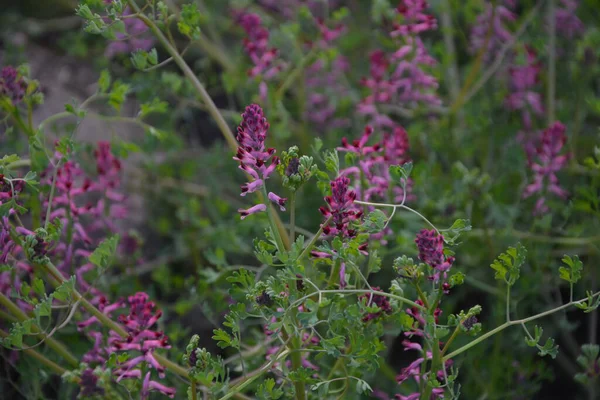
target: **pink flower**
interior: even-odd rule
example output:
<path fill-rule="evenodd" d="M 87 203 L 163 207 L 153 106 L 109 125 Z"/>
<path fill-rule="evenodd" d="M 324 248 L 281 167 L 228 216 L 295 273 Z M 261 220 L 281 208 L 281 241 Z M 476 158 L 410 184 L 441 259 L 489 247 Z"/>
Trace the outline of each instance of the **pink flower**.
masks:
<path fill-rule="evenodd" d="M 359 296 L 359 301 L 363 301 L 368 307 L 377 306 L 379 309 L 379 311 L 367 314 L 363 316 L 362 321 L 367 322 L 372 320 L 384 316 L 384 314 L 391 314 L 393 310 L 389 302 L 388 297 L 377 294 L 369 293 Z M 380 288 L 375 286 L 371 288 L 375 291 L 380 291 Z"/>
<path fill-rule="evenodd" d="M 356 198 L 356 193 L 349 189 L 350 180 L 346 177 L 339 177 L 330 183 L 332 195 L 324 197 L 329 207 L 321 207 L 319 211 L 327 218 L 331 217 L 331 221 L 329 225 L 323 227 L 323 233 L 326 235 L 341 235 L 345 237 L 352 237 L 356 235 L 356 231 L 350 228 L 351 221 L 359 220 L 362 216 L 362 211 L 355 209 L 353 203 Z"/>
<path fill-rule="evenodd" d="M 242 116 L 242 121 L 237 129 L 237 138 L 239 145 L 236 156 L 233 159 L 240 162 L 240 169 L 250 175 L 253 180 L 241 186 L 242 196 L 256 191 L 264 187 L 264 183 L 274 171 L 279 162 L 279 158 L 274 156 L 275 149 L 271 148 L 265 148 L 265 142 L 269 126 L 267 121 L 260 106 L 254 104 L 247 106 Z M 243 219 L 247 216 L 257 212 L 265 211 L 267 207 L 263 204 L 259 204 L 246 210 L 242 209 L 238 209 Z M 286 211 L 284 207 L 286 199 L 282 198 L 271 192 L 268 194 L 268 198 L 279 206 L 282 211 Z"/>
<path fill-rule="evenodd" d="M 150 391 L 156 391 L 161 393 L 171 398 L 174 398 L 176 393 L 176 389 L 168 387 L 150 379 L 151 375 L 151 372 L 148 372 L 145 377 L 143 382 L 141 394 L 141 399 L 148 399 Z"/>
<path fill-rule="evenodd" d="M 548 128 L 544 130 L 530 162 L 530 168 L 533 173 L 533 182 L 527 185 L 523 193 L 524 198 L 530 197 L 537 193 L 539 196 L 534 209 L 534 213 L 538 215 L 543 214 L 549 211 L 546 201 L 547 194 L 551 193 L 562 199 L 566 199 L 569 193 L 560 187 L 558 178 L 556 175 L 567 163 L 569 158 L 569 154 L 561 154 L 566 140 L 565 127 L 561 122 L 556 122 Z"/>
<path fill-rule="evenodd" d="M 247 216 L 260 212 L 265 212 L 267 208 L 265 204 L 258 204 L 254 206 L 253 206 L 248 209 L 237 209 L 240 214 L 242 220 L 246 218 Z"/>
<path fill-rule="evenodd" d="M 536 59 L 536 53 L 530 48 L 526 46 L 526 64 L 518 67 L 517 65 L 510 67 L 509 72 L 511 80 L 510 83 L 511 94 L 506 98 L 506 105 L 508 109 L 521 111 L 522 115 L 523 125 L 526 131 L 530 132 L 533 126 L 531 116 L 531 112 L 538 116 L 544 115 L 544 108 L 541 95 L 535 88 L 539 82 L 539 73 L 541 69 L 540 63 Z"/>
<path fill-rule="evenodd" d="M 560 6 L 555 9 L 556 31 L 567 39 L 571 39 L 582 34 L 585 30 L 585 27 L 582 21 L 576 16 L 576 10 L 578 6 L 578 2 L 575 0 L 560 0 Z"/>
<path fill-rule="evenodd" d="M 261 76 L 265 80 L 271 79 L 277 75 L 285 68 L 285 63 L 277 59 L 278 52 L 277 48 L 269 47 L 269 32 L 262 24 L 262 20 L 258 14 L 241 12 L 238 17 L 238 22 L 245 31 L 247 36 L 244 40 L 244 49 L 246 53 L 250 58 L 254 65 L 248 72 L 249 77 Z"/>
<path fill-rule="evenodd" d="M 394 29 L 391 33 L 392 37 L 412 35 L 421 33 L 425 31 L 437 29 L 437 21 L 433 16 L 423 12 L 429 7 L 426 0 L 401 0 L 397 8 L 398 13 L 403 16 L 402 23 L 394 25 Z"/>
<path fill-rule="evenodd" d="M 346 278 L 345 279 L 346 270 L 346 266 L 344 262 L 342 262 L 340 267 L 339 274 L 339 285 L 340 289 L 345 289 L 347 285 Z"/>
<path fill-rule="evenodd" d="M 516 21 L 516 14 L 511 10 L 514 6 L 513 2 L 508 0 L 504 0 L 503 5 L 500 1 L 498 5 L 487 4 L 483 13 L 477 17 L 475 25 L 472 29 L 470 40 L 470 49 L 472 53 L 477 53 L 483 48 L 487 41 L 487 48 L 485 51 L 484 60 L 488 62 L 493 59 L 497 51 L 507 42 L 512 39 L 512 32 L 506 26 Z M 491 36 L 488 37 L 491 28 Z"/>
<path fill-rule="evenodd" d="M 274 203 L 274 204 L 278 205 L 281 211 L 285 211 L 285 207 L 284 207 L 287 200 L 287 198 L 282 198 L 272 192 L 269 192 L 268 195 L 268 199 Z"/>

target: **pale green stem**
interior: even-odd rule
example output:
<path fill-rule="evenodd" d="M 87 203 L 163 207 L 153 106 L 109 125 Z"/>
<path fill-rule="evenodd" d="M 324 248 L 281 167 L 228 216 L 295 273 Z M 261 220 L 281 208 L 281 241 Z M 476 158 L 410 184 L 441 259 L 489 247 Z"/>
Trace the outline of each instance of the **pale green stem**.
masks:
<path fill-rule="evenodd" d="M 156 24 L 146 16 L 140 13 L 140 10 L 134 0 L 128 0 L 128 4 L 137 15 L 140 20 L 149 28 L 190 82 L 199 95 L 206 107 L 208 112 L 215 121 L 229 146 L 233 152 L 237 152 L 238 143 L 236 139 L 221 113 L 206 90 L 193 71 L 174 47 L 170 44 L 168 40 Z M 279 215 L 274 213 L 274 220 L 283 242 L 285 250 L 290 248 L 290 241 Z M 260 200 L 266 203 L 269 201 L 265 198 Z"/>
<path fill-rule="evenodd" d="M 36 324 L 32 324 L 31 329 L 32 333 L 36 334 L 44 343 L 67 361 L 71 365 L 75 366 L 79 365 L 79 361 L 75 357 L 64 345 L 43 333 L 41 329 Z M 13 301 L 4 295 L 5 294 L 0 293 L 0 304 L 4 306 L 10 314 L 12 314 L 18 321 L 22 322 L 30 319 Z"/>
<path fill-rule="evenodd" d="M 29 356 L 35 359 L 44 365 L 57 374 L 61 376 L 68 371 L 62 367 L 54 362 L 55 361 L 50 360 L 41 354 L 36 351 L 32 349 L 24 349 L 23 352 Z M 0 337 L 6 338 L 10 335 L 3 330 L 0 329 Z"/>
<path fill-rule="evenodd" d="M 323 227 L 327 226 L 333 217 L 331 215 L 320 227 L 316 234 L 312 237 L 311 241 L 307 244 L 298 258 L 298 261 L 302 259 L 310 250 L 314 245 L 320 238 L 323 231 Z"/>
<path fill-rule="evenodd" d="M 368 205 L 378 207 L 399 208 L 401 208 L 411 212 L 418 216 L 434 229 L 438 235 L 442 235 L 441 234 L 434 224 L 430 222 L 427 218 L 417 211 L 403 204 L 398 204 L 378 203 L 368 202 L 356 200 L 353 202 L 357 204 Z"/>
<path fill-rule="evenodd" d="M 506 322 L 476 339 L 447 355 L 443 359 L 444 362 L 464 352 L 492 336 L 513 325 L 524 324 L 565 309 L 577 304 L 581 304 L 589 299 L 583 299 L 567 303 L 563 305 L 527 318 Z M 596 292 L 591 296 L 594 298 L 600 295 L 600 292 Z"/>

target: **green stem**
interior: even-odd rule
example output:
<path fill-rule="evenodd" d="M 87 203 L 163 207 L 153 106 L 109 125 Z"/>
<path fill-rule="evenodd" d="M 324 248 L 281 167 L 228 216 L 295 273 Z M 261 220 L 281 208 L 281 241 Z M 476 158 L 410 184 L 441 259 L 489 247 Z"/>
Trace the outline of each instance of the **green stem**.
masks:
<path fill-rule="evenodd" d="M 31 324 L 31 331 L 47 345 L 53 350 L 67 361 L 70 365 L 77 366 L 79 365 L 79 361 L 75 357 L 64 345 L 43 333 L 41 329 L 35 324 Z M 0 293 L 0 304 L 4 306 L 9 312 L 13 316 L 20 322 L 32 319 L 28 315 L 23 312 L 20 308 L 7 297 L 4 294 Z"/>
<path fill-rule="evenodd" d="M 218 400 L 226 400 L 239 394 L 242 390 L 253 382 L 261 376 L 265 372 L 271 369 L 272 365 L 278 362 L 288 354 L 289 354 L 289 350 L 285 349 L 276 356 L 270 362 L 266 364 L 261 368 L 250 373 L 246 375 L 246 379 L 242 382 L 236 386 L 229 389 L 227 394 Z"/>
<path fill-rule="evenodd" d="M 67 370 L 41 354 L 36 351 L 32 349 L 24 349 L 23 352 L 33 358 L 34 358 L 41 363 L 57 374 L 61 376 L 67 372 Z M 10 335 L 5 331 L 0 329 L 0 337 L 5 338 Z"/>
<path fill-rule="evenodd" d="M 314 59 L 318 51 L 318 47 L 316 47 L 312 50 L 304 57 L 302 59 L 294 70 L 287 76 L 285 80 L 282 84 L 277 90 L 275 94 L 276 99 L 280 100 L 287 89 L 299 78 L 301 74 L 309 63 Z"/>
<path fill-rule="evenodd" d="M 506 322 L 510 322 L 510 302 L 511 286 L 509 285 L 507 285 L 506 296 Z M 571 299 L 570 299 L 571 301 L 573 300 Z"/>
<path fill-rule="evenodd" d="M 281 235 L 276 222 L 274 215 L 277 212 L 267 203 L 267 213 L 273 236 L 274 236 L 279 252 L 283 253 L 288 247 L 284 246 Z M 265 185 L 263 185 L 262 190 L 263 196 L 266 201 L 268 201 L 268 196 Z"/>
<path fill-rule="evenodd" d="M 298 258 L 298 261 L 302 259 L 310 250 L 314 245 L 320 238 L 323 231 L 323 228 L 328 225 L 332 218 L 332 216 L 330 216 L 320 227 L 316 234 L 312 237 L 311 241 L 307 244 Z"/>
<path fill-rule="evenodd" d="M 192 400 L 197 400 L 197 390 L 195 381 L 192 378 L 191 383 L 191 396 Z"/>
<path fill-rule="evenodd" d="M 427 310 L 429 308 L 429 304 L 427 298 L 423 292 L 418 284 L 414 284 L 415 287 L 419 297 L 424 304 L 424 306 Z"/>
<path fill-rule="evenodd" d="M 595 236 L 575 238 L 565 237 L 556 237 L 513 230 L 502 231 L 500 230 L 489 230 L 490 235 L 495 235 L 504 234 L 508 236 L 513 236 L 517 238 L 529 240 L 541 243 L 560 244 L 567 246 L 574 246 L 587 245 L 596 243 L 600 243 L 600 236 Z M 480 229 L 474 229 L 464 234 L 468 235 L 479 236 L 484 234 L 484 230 Z"/>
<path fill-rule="evenodd" d="M 112 330 L 123 338 L 127 338 L 129 336 L 126 330 L 119 324 L 115 322 L 99 310 L 79 293 L 75 288 L 73 291 L 73 296 L 88 312 L 94 316 L 105 326 Z M 164 356 L 155 353 L 154 356 L 160 364 L 172 372 L 184 378 L 188 378 L 188 370 L 177 364 L 169 360 Z M 51 281 L 56 287 L 65 282 L 65 279 L 57 268 L 50 262 L 49 263 L 42 265 L 53 279 Z"/>
<path fill-rule="evenodd" d="M 137 5 L 134 0 L 127 0 L 128 4 L 138 17 L 152 32 L 190 82 L 199 95 L 206 107 L 208 112 L 215 121 L 229 146 L 233 152 L 237 152 L 238 143 L 236 139 L 221 113 L 206 90 L 193 71 L 174 47 L 170 44 L 168 40 L 156 24 L 151 20 L 140 12 L 140 8 Z M 278 231 L 283 241 L 284 249 L 289 249 L 291 244 L 282 222 L 278 214 L 274 214 L 273 218 Z M 268 204 L 268 201 L 265 197 L 262 201 Z M 268 207 L 273 208 L 269 203 Z"/>
<path fill-rule="evenodd" d="M 292 242 L 293 244 L 295 240 L 295 192 L 291 192 L 289 197 L 290 219 L 290 234 L 289 234 L 291 243 Z"/>
<path fill-rule="evenodd" d="M 299 370 L 302 366 L 302 354 L 296 350 L 301 348 L 301 338 L 296 336 L 291 341 L 292 351 L 290 355 L 291 361 L 291 366 L 293 371 Z M 305 383 L 302 381 L 295 381 L 293 382 L 295 389 L 295 396 L 297 400 L 306 400 L 306 392 Z"/>
<path fill-rule="evenodd" d="M 508 321 L 474 340 L 442 358 L 444 362 L 458 355 L 471 348 L 490 337 L 513 325 L 524 324 L 565 309 L 577 304 L 581 304 L 589 299 L 585 298 L 580 300 L 570 302 L 558 307 L 546 311 L 524 319 Z M 594 298 L 600 295 L 600 292 L 596 292 L 591 296 Z"/>
<path fill-rule="evenodd" d="M 357 204 L 368 205 L 378 207 L 401 208 L 411 212 L 418 216 L 434 229 L 438 235 L 442 235 L 441 234 L 434 224 L 430 222 L 427 218 L 417 211 L 403 204 L 376 203 L 356 200 L 353 202 Z"/>

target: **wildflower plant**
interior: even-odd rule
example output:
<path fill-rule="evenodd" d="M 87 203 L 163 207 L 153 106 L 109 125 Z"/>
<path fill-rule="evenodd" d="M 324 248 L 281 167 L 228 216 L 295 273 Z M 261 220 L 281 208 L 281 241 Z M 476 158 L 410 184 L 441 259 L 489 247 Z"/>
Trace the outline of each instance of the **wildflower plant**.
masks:
<path fill-rule="evenodd" d="M 102 70 L 92 97 L 65 105 L 65 111 L 37 122 L 33 114 L 43 103 L 44 86 L 35 80 L 26 65 L 0 69 L 0 116 L 8 151 L 0 161 L 0 345 L 23 377 L 33 361 L 36 373 L 60 376 L 59 398 L 316 399 L 453 399 L 486 396 L 529 398 L 549 381 L 546 368 L 559 364 L 591 399 L 596 395 L 598 380 L 597 311 L 600 301 L 596 276 L 600 149 L 588 152 L 590 120 L 579 113 L 572 124 L 556 73 L 576 75 L 571 57 L 589 58 L 589 44 L 598 42 L 597 33 L 587 31 L 576 1 L 550 1 L 545 16 L 532 23 L 545 3 L 520 5 L 510 0 L 455 11 L 448 0 L 433 5 L 423 0 L 375 1 L 368 5 L 333 1 L 158 2 L 127 0 L 85 1 L 76 8 L 86 33 L 104 36 L 102 55 L 121 68 Z M 215 123 L 201 123 L 201 132 L 215 128 L 225 139 L 204 152 L 178 136 L 189 107 L 198 108 Z M 114 135 L 87 145 L 78 136 L 86 118 L 141 127 L 143 138 L 127 140 Z M 127 222 L 140 211 L 130 201 L 138 192 L 145 194 L 148 231 L 169 245 L 147 246 Z M 581 343 L 566 315 L 589 316 L 589 343 Z M 597 76 L 588 70 L 578 87 L 577 106 L 582 110 Z M 469 22 L 458 59 L 452 23 Z M 528 27 L 549 36 L 545 47 L 526 33 Z M 578 38 L 581 47 L 575 55 L 560 44 Z M 164 251 L 170 258 L 146 263 L 146 255 Z M 494 125 L 494 115 L 500 114 L 509 134 Z M 228 100 L 213 96 L 221 84 Z M 514 377 L 514 392 L 504 388 Z M 198 176 L 198 184 L 183 181 Z"/>

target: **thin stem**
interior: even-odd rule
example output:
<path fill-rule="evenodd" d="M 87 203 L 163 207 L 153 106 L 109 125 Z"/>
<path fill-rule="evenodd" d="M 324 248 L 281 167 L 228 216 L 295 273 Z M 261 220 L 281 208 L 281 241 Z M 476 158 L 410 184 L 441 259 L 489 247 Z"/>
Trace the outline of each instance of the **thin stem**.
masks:
<path fill-rule="evenodd" d="M 290 241 L 293 243 L 295 240 L 295 192 L 292 192 L 289 197 L 290 219 L 290 232 L 289 237 L 290 235 Z"/>
<path fill-rule="evenodd" d="M 170 44 L 168 40 L 156 24 L 146 16 L 140 13 L 140 10 L 134 0 L 127 0 L 130 7 L 137 14 L 139 19 L 152 31 L 154 35 L 163 46 L 186 77 L 191 83 L 193 87 L 199 94 L 201 99 L 207 108 L 208 112 L 215 121 L 233 153 L 237 151 L 238 143 L 236 139 L 223 116 L 206 90 L 193 71 L 174 47 Z M 278 214 L 273 213 L 274 221 L 282 239 L 285 249 L 289 249 L 291 245 L 286 231 Z M 266 198 L 260 201 L 267 202 Z M 272 207 L 269 203 L 268 207 Z"/>
<path fill-rule="evenodd" d="M 76 301 L 80 301 L 82 306 L 91 314 L 97 318 L 102 324 L 112 330 L 123 338 L 127 338 L 129 333 L 119 324 L 111 319 L 99 310 L 79 293 L 77 290 L 73 290 L 72 294 Z M 155 353 L 154 356 L 161 365 L 184 378 L 188 379 L 188 370 L 177 364 L 169 360 L 164 356 Z M 42 265 L 53 279 L 51 281 L 56 287 L 65 282 L 65 279 L 57 268 L 50 262 Z"/>
<path fill-rule="evenodd" d="M 555 121 L 556 76 L 556 30 L 555 7 L 555 0 L 548 0 L 547 18 L 549 26 L 548 39 L 548 69 L 547 102 L 547 121 L 549 125 Z"/>
<path fill-rule="evenodd" d="M 311 241 L 307 244 L 298 258 L 298 261 L 302 259 L 310 250 L 321 236 L 324 227 L 328 225 L 332 218 L 332 216 L 330 216 L 320 227 L 316 234 L 312 237 Z"/>
<path fill-rule="evenodd" d="M 355 199 L 354 203 L 363 205 L 367 205 L 379 207 L 401 208 L 413 213 L 418 216 L 434 229 L 438 235 L 442 235 L 441 234 L 434 224 L 430 222 L 427 218 L 417 211 L 403 204 L 398 204 L 378 203 L 368 202 L 356 200 Z"/>
<path fill-rule="evenodd" d="M 259 369 L 252 372 L 248 374 L 245 380 L 236 386 L 229 389 L 227 394 L 218 400 L 226 400 L 232 397 L 241 391 L 247 386 L 257 379 L 265 372 L 269 370 L 272 366 L 274 364 L 282 359 L 289 354 L 289 350 L 282 346 L 283 350 L 276 356 L 272 358 L 272 360 Z"/>
<path fill-rule="evenodd" d="M 449 86 L 449 91 L 453 102 L 457 98 L 460 91 L 460 81 L 456 61 L 456 47 L 454 42 L 453 33 L 452 17 L 451 12 L 451 7 L 448 0 L 441 0 L 441 5 L 442 9 L 440 17 L 445 47 L 446 51 L 445 53 L 448 58 L 448 66 L 447 71 Z"/>
<path fill-rule="evenodd" d="M 274 236 L 279 252 L 282 253 L 289 247 L 284 246 L 281 235 L 275 220 L 274 216 L 275 210 L 267 204 L 267 213 L 273 236 Z M 268 196 L 265 185 L 263 185 L 262 190 L 263 195 L 264 199 L 268 199 Z"/>
<path fill-rule="evenodd" d="M 203 102 L 207 105 L 209 114 L 213 117 L 218 126 L 232 150 L 237 149 L 237 142 L 232 132 L 210 96 L 202 84 L 198 79 L 195 74 L 178 52 L 169 42 L 165 36 L 155 23 L 147 17 L 139 12 L 141 11 L 134 0 L 128 0 L 128 3 L 134 12 L 138 14 L 138 18 L 152 31 L 154 35 L 173 59 L 178 66 L 191 83 L 194 88 L 199 94 Z"/>
<path fill-rule="evenodd" d="M 32 349 L 24 349 L 23 352 L 33 358 L 34 358 L 41 363 L 57 374 L 61 376 L 67 372 L 67 370 L 44 356 L 38 352 Z M 7 332 L 1 329 L 0 330 L 0 337 L 5 338 L 9 336 Z"/>
<path fill-rule="evenodd" d="M 546 311 L 524 319 L 508 321 L 474 340 L 442 358 L 444 362 L 460 354 L 490 337 L 513 325 L 522 324 L 527 323 L 565 309 L 577 304 L 580 304 L 587 301 L 588 297 L 580 300 L 570 302 L 558 307 Z M 600 295 L 600 292 L 596 292 L 591 296 L 594 298 Z"/>
<path fill-rule="evenodd" d="M 427 298 L 423 292 L 418 284 L 415 285 L 415 287 L 419 297 L 424 304 L 425 308 L 429 309 L 429 306 Z"/>
<path fill-rule="evenodd" d="M 325 294 L 366 294 L 379 295 L 385 297 L 392 298 L 407 304 L 420 310 L 421 311 L 426 312 L 427 310 L 425 307 L 415 302 L 404 297 L 385 292 L 373 290 L 361 289 L 346 289 L 342 290 L 320 290 L 309 294 L 293 302 L 288 308 L 291 308 L 300 304 L 305 300 L 312 297 L 316 295 Z"/>
<path fill-rule="evenodd" d="M 510 322 L 510 304 L 511 286 L 509 285 L 507 285 L 506 296 L 506 322 Z"/>
<path fill-rule="evenodd" d="M 43 333 L 41 329 L 35 324 L 31 324 L 31 331 L 53 350 L 67 361 L 71 365 L 76 366 L 80 365 L 78 359 L 61 343 Z M 8 311 L 11 314 L 20 322 L 32 319 L 28 315 L 23 312 L 20 308 L 7 297 L 4 294 L 0 293 L 0 304 L 4 306 Z"/>
<path fill-rule="evenodd" d="M 197 390 L 195 381 L 192 378 L 191 383 L 191 396 L 192 400 L 197 400 Z"/>
<path fill-rule="evenodd" d="M 47 230 L 48 226 L 50 219 L 52 208 L 52 204 L 55 192 L 56 182 L 58 171 L 60 166 L 59 162 L 54 168 L 53 176 L 52 181 L 49 197 L 48 203 L 45 220 L 44 227 Z"/>
<path fill-rule="evenodd" d="M 587 245 L 595 243 L 600 243 L 600 236 L 595 236 L 575 238 L 565 237 L 548 236 L 515 230 L 509 230 L 505 231 L 499 230 L 489 230 L 490 235 L 496 235 L 500 234 L 511 235 L 517 238 L 529 240 L 541 243 L 550 243 L 561 244 L 567 246 L 574 246 Z M 484 230 L 480 229 L 474 229 L 464 234 L 468 235 L 479 236 L 484 234 Z"/>
<path fill-rule="evenodd" d="M 294 70 L 290 72 L 283 83 L 277 90 L 275 96 L 276 99 L 281 99 L 286 90 L 299 78 L 306 67 L 315 57 L 319 47 L 315 47 L 304 57 L 302 59 Z"/>

